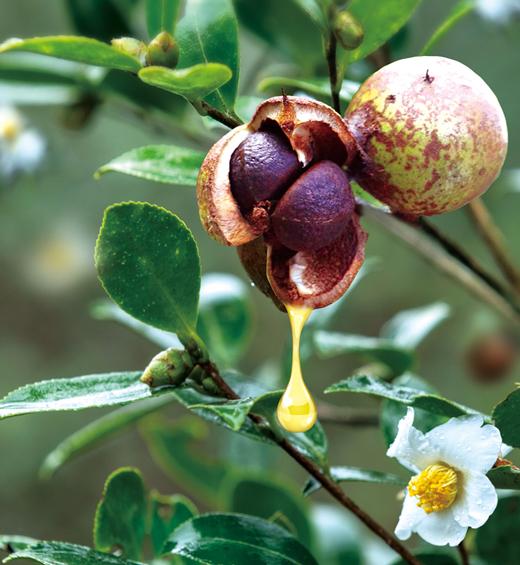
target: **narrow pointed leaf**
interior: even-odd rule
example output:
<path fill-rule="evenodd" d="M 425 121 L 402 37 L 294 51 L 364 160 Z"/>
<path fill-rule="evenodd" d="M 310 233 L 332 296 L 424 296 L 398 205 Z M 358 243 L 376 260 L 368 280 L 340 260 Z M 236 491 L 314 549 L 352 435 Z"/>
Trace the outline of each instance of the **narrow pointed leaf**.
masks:
<path fill-rule="evenodd" d="M 492 416 L 495 424 L 501 432 L 502 439 L 505 443 L 514 447 L 520 447 L 520 387 L 508 395 L 507 398 L 500 403 L 494 408 Z"/>
<path fill-rule="evenodd" d="M 233 109 L 237 92 L 239 73 L 238 28 L 232 1 L 228 0 L 187 0 L 184 15 L 177 28 L 176 36 L 180 49 L 179 69 L 189 67 L 203 63 L 219 63 L 228 67 L 232 74 L 232 78 L 217 86 L 217 90 L 208 96 L 204 95 L 207 102 L 223 111 L 229 111 Z"/>
<path fill-rule="evenodd" d="M 152 39 L 162 31 L 165 31 L 173 35 L 174 33 L 181 3 L 180 0 L 146 0 L 146 13 L 148 33 L 150 38 Z"/>
<path fill-rule="evenodd" d="M 30 546 L 40 543 L 39 540 L 32 538 L 24 536 L 18 535 L 0 535 L 0 550 L 5 551 L 9 550 L 7 548 L 11 551 L 15 551 L 22 550 Z"/>
<path fill-rule="evenodd" d="M 397 485 L 403 487 L 407 484 L 408 480 L 393 474 L 354 467 L 340 466 L 330 467 L 330 475 L 333 480 L 338 483 L 345 482 L 360 482 Z M 308 496 L 321 488 L 321 484 L 314 478 L 310 478 L 304 487 L 303 494 Z"/>
<path fill-rule="evenodd" d="M 160 88 L 183 97 L 190 101 L 197 100 L 205 97 L 229 81 L 232 76 L 231 70 L 225 65 L 217 63 L 200 63 L 187 68 L 177 69 L 169 69 L 164 67 L 154 66 L 147 67 L 139 71 L 138 75 L 141 80 L 147 84 Z"/>
<path fill-rule="evenodd" d="M 84 546 L 61 542 L 43 542 L 43 541 L 19 550 L 5 558 L 4 563 L 20 559 L 29 560 L 45 565 L 143 565 L 142 563 L 100 552 Z"/>
<path fill-rule="evenodd" d="M 102 497 L 97 507 L 94 522 L 94 542 L 95 548 L 106 553 L 121 552 L 123 557 L 131 559 L 137 559 L 141 557 L 146 528 L 147 510 L 147 503 L 144 484 L 140 472 L 132 468 L 122 468 L 117 470 L 109 476 L 105 484 Z"/>
<path fill-rule="evenodd" d="M 72 36 L 49 36 L 47 37 L 38 37 L 27 39 L 10 39 L 0 44 L 0 53 L 18 51 L 35 53 L 82 63 L 133 72 L 137 72 L 141 67 L 140 61 L 136 58 L 107 44 L 91 38 Z"/>
<path fill-rule="evenodd" d="M 109 172 L 117 172 L 157 182 L 181 186 L 195 186 L 199 170 L 205 155 L 201 152 L 186 148 L 168 145 L 152 145 L 131 150 L 112 160 L 98 169 L 95 174 L 96 179 Z"/>
<path fill-rule="evenodd" d="M 454 417 L 467 414 L 481 414 L 477 411 L 442 397 L 438 395 L 419 391 L 405 386 L 395 385 L 378 378 L 371 376 L 357 375 L 339 382 L 327 388 L 324 393 L 350 392 L 366 394 L 399 402 L 405 405 L 423 409 L 433 413 L 449 417 Z M 483 415 L 486 421 L 491 421 L 488 416 Z"/>
<path fill-rule="evenodd" d="M 173 554 L 203 563 L 255 563 L 255 565 L 317 565 L 317 562 L 307 549 L 294 537 L 281 527 L 259 518 L 240 514 L 215 513 L 195 517 L 181 525 L 170 537 L 165 548 Z"/>
<path fill-rule="evenodd" d="M 96 246 L 95 258 L 99 276 L 107 293 L 125 311 L 139 320 L 160 329 L 176 333 L 180 336 L 193 336 L 196 321 L 200 284 L 200 266 L 197 246 L 189 229 L 178 217 L 163 208 L 144 203 L 124 203 L 111 206 L 106 211 Z"/>

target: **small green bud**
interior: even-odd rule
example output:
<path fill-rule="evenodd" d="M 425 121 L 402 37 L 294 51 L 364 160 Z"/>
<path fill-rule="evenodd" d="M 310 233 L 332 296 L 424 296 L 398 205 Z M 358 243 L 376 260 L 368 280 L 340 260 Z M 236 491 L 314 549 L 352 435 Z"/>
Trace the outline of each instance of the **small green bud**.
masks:
<path fill-rule="evenodd" d="M 192 370 L 193 364 L 190 356 L 186 351 L 170 348 L 161 352 L 154 357 L 145 369 L 140 381 L 152 387 L 169 385 L 173 385 L 177 386 L 183 383 Z"/>
<path fill-rule="evenodd" d="M 146 61 L 147 65 L 153 65 L 162 66 L 170 68 L 175 68 L 178 62 L 179 56 L 179 50 L 176 40 L 167 32 L 164 31 L 160 33 L 149 43 L 146 54 Z"/>
<path fill-rule="evenodd" d="M 111 39 L 111 45 L 115 48 L 128 54 L 136 58 L 144 65 L 146 56 L 147 48 L 146 44 L 140 40 L 134 38 L 128 37 L 123 37 L 119 38 Z"/>
<path fill-rule="evenodd" d="M 345 10 L 340 10 L 335 14 L 333 21 L 333 31 L 338 41 L 345 50 L 353 50 L 360 46 L 364 37 L 364 31 L 362 26 L 358 20 L 349 12 Z"/>

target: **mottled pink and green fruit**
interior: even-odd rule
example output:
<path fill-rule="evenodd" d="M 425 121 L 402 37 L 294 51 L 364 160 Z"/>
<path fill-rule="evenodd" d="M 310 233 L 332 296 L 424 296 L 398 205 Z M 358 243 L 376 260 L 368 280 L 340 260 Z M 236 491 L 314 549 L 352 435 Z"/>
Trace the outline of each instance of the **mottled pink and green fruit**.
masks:
<path fill-rule="evenodd" d="M 349 128 L 358 144 L 360 158 L 350 172 L 362 187 L 397 212 L 409 215 L 432 215 L 455 210 L 485 192 L 497 177 L 505 159 L 507 147 L 507 128 L 504 115 L 496 96 L 479 76 L 460 62 L 441 57 L 424 56 L 400 60 L 386 66 L 375 73 L 362 85 L 350 103 L 345 117 Z"/>

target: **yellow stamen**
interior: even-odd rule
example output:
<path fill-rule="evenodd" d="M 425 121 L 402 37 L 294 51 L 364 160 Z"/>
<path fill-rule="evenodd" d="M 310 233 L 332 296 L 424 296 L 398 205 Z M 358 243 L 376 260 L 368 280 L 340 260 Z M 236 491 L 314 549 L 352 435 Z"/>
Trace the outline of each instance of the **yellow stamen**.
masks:
<path fill-rule="evenodd" d="M 18 136 L 20 132 L 21 128 L 21 124 L 19 120 L 14 117 L 8 117 L 3 120 L 0 124 L 0 137 L 1 137 L 8 141 L 14 141 Z"/>
<path fill-rule="evenodd" d="M 408 491 L 410 495 L 417 497 L 417 505 L 423 509 L 426 513 L 436 512 L 444 510 L 451 506 L 455 500 L 457 494 L 458 480 L 456 471 L 452 468 L 444 464 L 433 464 L 424 469 L 420 474 L 413 477 L 408 484 Z"/>

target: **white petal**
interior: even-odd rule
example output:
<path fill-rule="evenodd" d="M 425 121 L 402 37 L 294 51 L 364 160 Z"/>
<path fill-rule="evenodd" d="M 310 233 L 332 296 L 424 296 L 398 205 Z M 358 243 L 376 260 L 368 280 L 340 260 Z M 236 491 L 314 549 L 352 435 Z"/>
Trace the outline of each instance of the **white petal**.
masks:
<path fill-rule="evenodd" d="M 428 442 L 435 447 L 442 461 L 462 471 L 467 470 L 485 473 L 493 466 L 499 456 L 502 444 L 499 429 L 489 424 L 482 426 L 483 418 L 477 415 L 454 418 L 430 431 L 426 435 Z"/>
<path fill-rule="evenodd" d="M 402 509 L 398 523 L 395 529 L 395 534 L 399 540 L 405 540 L 409 538 L 413 532 L 417 531 L 418 526 L 422 520 L 427 518 L 427 515 L 421 507 L 417 506 L 417 501 L 415 497 L 412 497 L 407 493 L 404 500 Z"/>
<path fill-rule="evenodd" d="M 37 168 L 44 156 L 45 152 L 45 142 L 42 136 L 34 130 L 26 130 L 20 134 L 14 146 L 13 155 L 15 158 L 16 168 L 28 172 L 32 172 Z"/>
<path fill-rule="evenodd" d="M 394 441 L 387 450 L 387 456 L 396 458 L 404 466 L 415 472 L 423 469 L 436 460 L 437 458 L 424 434 L 415 428 L 413 428 L 414 412 L 413 408 L 408 408 L 406 416 L 400 420 L 398 427 L 398 431 Z"/>
<path fill-rule="evenodd" d="M 502 444 L 500 452 L 500 457 L 504 458 L 505 457 L 513 450 L 513 447 L 507 444 L 503 443 Z"/>
<path fill-rule="evenodd" d="M 483 525 L 496 508 L 498 499 L 496 490 L 492 483 L 484 474 L 468 472 L 464 474 L 464 481 L 462 487 L 462 491 L 458 494 L 456 502 L 452 506 L 454 516 L 456 521 L 462 526 L 477 528 Z"/>
<path fill-rule="evenodd" d="M 446 545 L 455 546 L 459 544 L 464 538 L 468 528 L 459 524 L 455 519 L 451 507 L 441 512 L 433 512 L 427 515 L 425 519 L 420 522 L 416 531 L 424 540 L 433 545 L 440 546 Z"/>

